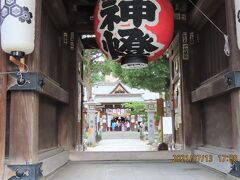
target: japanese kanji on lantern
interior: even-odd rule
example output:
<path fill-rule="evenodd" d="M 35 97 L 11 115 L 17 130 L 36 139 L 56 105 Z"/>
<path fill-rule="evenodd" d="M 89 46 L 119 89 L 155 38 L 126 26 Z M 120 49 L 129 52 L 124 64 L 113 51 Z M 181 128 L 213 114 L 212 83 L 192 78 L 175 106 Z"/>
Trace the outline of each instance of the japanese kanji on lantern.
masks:
<path fill-rule="evenodd" d="M 19 57 L 21 58 L 28 54 L 32 53 L 34 49 L 35 29 L 35 0 L 1 0 L 1 15 L 0 19 L 1 29 L 1 47 L 5 52 L 10 54 L 15 57 Z"/>
<path fill-rule="evenodd" d="M 95 33 L 99 47 L 107 57 L 119 62 L 121 62 L 123 68 L 141 68 L 146 67 L 149 61 L 157 60 L 167 49 L 172 39 L 174 26 L 174 15 L 171 3 L 167 0 L 100 0 L 96 6 L 95 15 Z"/>

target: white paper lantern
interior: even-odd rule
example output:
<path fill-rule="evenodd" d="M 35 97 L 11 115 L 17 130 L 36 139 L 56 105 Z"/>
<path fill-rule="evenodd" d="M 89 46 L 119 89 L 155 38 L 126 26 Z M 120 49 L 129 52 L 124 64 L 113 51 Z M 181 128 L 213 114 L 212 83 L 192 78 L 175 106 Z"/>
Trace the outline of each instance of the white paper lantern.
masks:
<path fill-rule="evenodd" d="M 34 48 L 35 30 L 35 0 L 1 0 L 1 22 L 0 20 L 1 26 L 1 44 L 3 51 L 10 54 L 19 53 L 29 54 L 33 52 Z"/>
<path fill-rule="evenodd" d="M 235 7 L 236 21 L 236 25 L 237 39 L 238 48 L 240 49 L 240 0 L 235 0 Z"/>

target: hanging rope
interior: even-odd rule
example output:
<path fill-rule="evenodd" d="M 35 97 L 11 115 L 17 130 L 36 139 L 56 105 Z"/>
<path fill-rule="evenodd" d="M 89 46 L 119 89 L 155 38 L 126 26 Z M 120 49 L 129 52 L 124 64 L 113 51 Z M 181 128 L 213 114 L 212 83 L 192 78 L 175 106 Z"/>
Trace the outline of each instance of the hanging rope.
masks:
<path fill-rule="evenodd" d="M 228 35 L 226 35 L 213 21 L 199 8 L 195 3 L 194 4 L 192 0 L 188 0 L 204 17 L 223 35 L 225 42 L 224 47 L 224 51 L 226 56 L 230 56 L 230 48 Z"/>

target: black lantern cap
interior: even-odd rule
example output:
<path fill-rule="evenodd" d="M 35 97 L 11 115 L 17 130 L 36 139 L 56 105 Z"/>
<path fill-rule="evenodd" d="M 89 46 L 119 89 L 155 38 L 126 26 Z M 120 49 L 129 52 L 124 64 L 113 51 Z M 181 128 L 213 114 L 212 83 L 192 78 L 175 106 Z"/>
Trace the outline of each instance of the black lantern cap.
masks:
<path fill-rule="evenodd" d="M 25 55 L 25 53 L 21 51 L 13 51 L 12 50 L 11 55 L 17 58 L 23 58 Z"/>
<path fill-rule="evenodd" d="M 140 55 L 128 55 L 124 57 L 123 56 L 121 63 L 122 68 L 127 69 L 140 69 L 144 68 L 148 66 L 148 58 L 146 56 Z"/>

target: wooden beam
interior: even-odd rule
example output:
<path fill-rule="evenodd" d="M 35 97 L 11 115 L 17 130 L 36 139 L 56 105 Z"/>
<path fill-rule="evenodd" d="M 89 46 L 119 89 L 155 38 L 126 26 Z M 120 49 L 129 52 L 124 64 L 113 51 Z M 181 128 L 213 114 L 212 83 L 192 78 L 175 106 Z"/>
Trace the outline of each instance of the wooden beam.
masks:
<path fill-rule="evenodd" d="M 41 73 L 26 73 L 28 74 L 23 74 L 23 78 L 29 83 L 27 83 L 21 86 L 20 87 L 17 83 L 17 75 L 9 76 L 8 89 L 10 91 L 34 91 L 42 94 L 48 96 L 53 99 L 63 103 L 68 103 L 69 101 L 69 93 L 62 88 L 59 83 L 58 83 L 46 75 L 45 75 Z"/>
<path fill-rule="evenodd" d="M 207 0 L 209 1 L 203 0 L 199 0 L 196 5 L 202 11 L 210 18 L 215 14 L 218 9 L 224 2 L 224 0 Z M 200 30 L 208 21 L 201 13 L 197 8 L 194 8 L 190 15 L 189 24 L 189 25 L 197 30 Z"/>
<path fill-rule="evenodd" d="M 91 38 L 87 39 L 82 39 L 82 43 L 83 43 L 85 49 L 94 49 L 98 48 L 98 46 L 97 42 L 95 38 Z"/>
<path fill-rule="evenodd" d="M 94 9 L 92 10 L 86 9 L 80 12 L 73 12 L 69 14 L 68 15 L 68 16 L 72 23 L 73 22 L 75 24 L 83 24 L 90 23 L 90 21 L 93 25 L 93 19 L 90 18 L 94 15 Z"/>
<path fill-rule="evenodd" d="M 240 84 L 239 85 L 240 72 L 238 71 L 231 71 L 233 72 L 221 73 L 219 75 L 214 77 L 207 82 L 203 84 L 199 87 L 196 90 L 192 91 L 192 102 L 196 102 L 211 98 L 212 97 L 229 92 L 229 91 L 234 89 L 239 88 Z"/>
<path fill-rule="evenodd" d="M 6 114 L 7 108 L 6 110 L 7 99 L 6 101 L 7 93 L 7 75 L 0 75 L 0 179 L 3 179 L 4 170 L 5 160 L 5 143 L 6 131 Z M 7 57 L 5 53 L 1 50 L 0 51 L 0 72 L 6 72 L 7 70 L 6 65 Z"/>
<path fill-rule="evenodd" d="M 170 56 L 169 60 L 172 61 L 176 58 L 176 55 L 179 55 L 180 47 L 180 42 L 179 44 L 180 40 L 179 33 L 177 33 L 175 37 L 174 38 L 174 39 L 171 44 L 168 51 L 169 53 L 169 58 Z"/>
<path fill-rule="evenodd" d="M 52 21 L 56 27 L 60 29 L 63 28 L 67 28 L 69 25 L 69 20 L 67 14 L 67 12 L 62 0 L 47 0 L 43 1 L 44 8 L 46 9 Z"/>
<path fill-rule="evenodd" d="M 75 25 L 75 29 L 77 33 L 92 34 L 94 34 L 94 24 L 92 23 L 85 23 L 87 24 L 83 23 L 85 24 L 77 24 Z"/>
<path fill-rule="evenodd" d="M 68 5 L 69 4 L 73 4 L 79 6 L 95 6 L 97 2 L 97 0 L 67 0 Z"/>
<path fill-rule="evenodd" d="M 65 103 L 69 103 L 69 93 L 62 88 L 61 88 L 59 84 L 50 78 L 46 76 L 45 76 L 44 80 L 44 84 L 42 90 L 42 94 L 46 95 L 60 102 Z"/>

